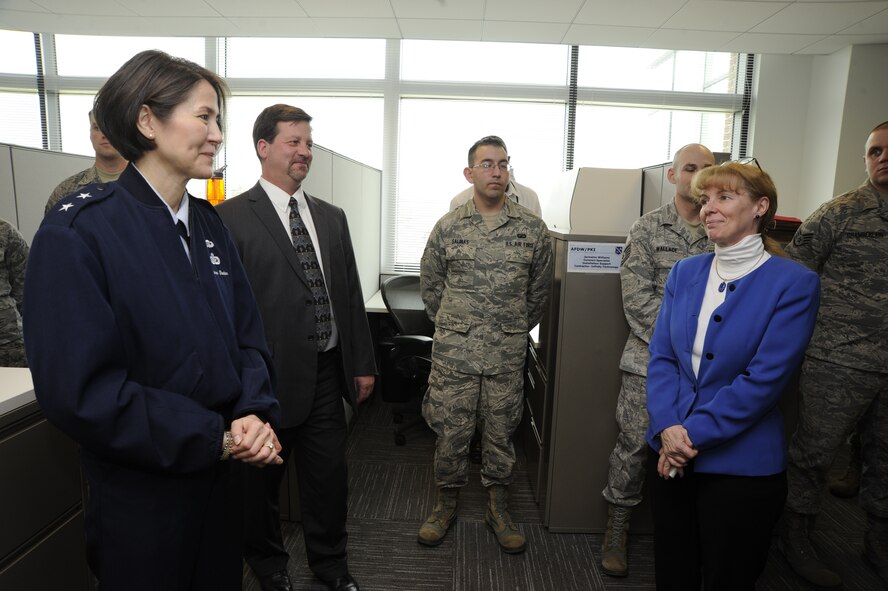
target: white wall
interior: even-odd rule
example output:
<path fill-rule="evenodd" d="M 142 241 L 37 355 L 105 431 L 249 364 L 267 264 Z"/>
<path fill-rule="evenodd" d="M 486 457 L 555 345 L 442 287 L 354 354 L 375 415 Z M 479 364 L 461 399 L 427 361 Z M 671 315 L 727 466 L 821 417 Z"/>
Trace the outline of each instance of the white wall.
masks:
<path fill-rule="evenodd" d="M 834 194 L 839 194 L 856 187 L 866 180 L 864 160 L 864 145 L 871 129 L 880 123 L 888 120 L 888 43 L 879 45 L 859 45 L 851 47 L 850 67 L 846 79 L 847 86 L 837 161 Z"/>
<path fill-rule="evenodd" d="M 779 213 L 804 219 L 820 205 L 834 196 L 854 188 L 864 181 L 863 146 L 870 129 L 888 118 L 888 78 L 884 74 L 888 58 L 888 44 L 851 46 L 827 56 L 762 55 L 754 87 L 754 115 L 750 129 L 750 152 L 775 179 L 780 197 Z"/>
<path fill-rule="evenodd" d="M 812 72 L 812 56 L 774 55 L 762 55 L 759 59 L 756 78 L 753 85 L 753 115 L 750 126 L 748 153 L 756 157 L 761 165 L 773 178 L 778 190 L 778 215 L 802 217 L 799 203 L 801 190 L 799 180 L 802 173 L 802 154 L 808 107 L 808 94 Z"/>

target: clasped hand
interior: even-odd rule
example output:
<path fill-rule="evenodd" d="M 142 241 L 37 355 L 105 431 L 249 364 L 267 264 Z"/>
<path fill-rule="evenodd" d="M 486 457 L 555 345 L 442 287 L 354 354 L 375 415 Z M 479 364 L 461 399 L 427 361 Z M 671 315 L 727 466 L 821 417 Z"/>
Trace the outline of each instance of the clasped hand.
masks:
<path fill-rule="evenodd" d="M 668 479 L 672 468 L 676 468 L 679 475 L 683 477 L 684 469 L 688 462 L 695 458 L 698 453 L 690 439 L 687 431 L 682 425 L 674 425 L 663 430 L 660 434 L 661 446 L 657 469 L 658 474 L 662 477 Z"/>
<path fill-rule="evenodd" d="M 249 415 L 233 421 L 231 425 L 232 442 L 231 457 L 249 464 L 259 467 L 271 464 L 278 465 L 283 463 L 283 459 L 278 455 L 282 448 L 275 433 L 269 424 L 264 422 L 255 415 Z"/>

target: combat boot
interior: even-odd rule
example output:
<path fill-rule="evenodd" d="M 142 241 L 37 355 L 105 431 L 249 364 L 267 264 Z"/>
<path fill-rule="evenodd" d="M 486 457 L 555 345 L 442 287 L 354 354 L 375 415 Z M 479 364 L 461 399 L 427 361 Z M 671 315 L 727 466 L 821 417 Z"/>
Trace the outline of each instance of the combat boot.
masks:
<path fill-rule="evenodd" d="M 874 568 L 884 585 L 888 586 L 888 519 L 877 517 L 868 513 L 868 528 L 864 536 L 864 559 Z"/>
<path fill-rule="evenodd" d="M 455 520 L 460 488 L 453 488 L 437 487 L 436 500 L 432 513 L 420 528 L 417 540 L 420 544 L 428 546 L 437 546 L 441 544 L 445 535 Z"/>
<path fill-rule="evenodd" d="M 842 498 L 852 498 L 858 494 L 862 467 L 859 455 L 859 449 L 855 450 L 852 448 L 851 456 L 848 463 L 845 474 L 838 478 L 830 480 L 829 485 L 829 491 L 835 496 Z"/>
<path fill-rule="evenodd" d="M 511 554 L 515 554 L 523 552 L 526 546 L 525 538 L 513 522 L 508 512 L 508 487 L 496 484 L 488 487 L 489 500 L 485 518 L 485 522 L 495 535 L 502 551 Z"/>
<path fill-rule="evenodd" d="M 784 527 L 778 542 L 778 546 L 792 569 L 802 578 L 818 589 L 827 590 L 838 590 L 842 588 L 842 582 L 840 577 L 821 563 L 811 543 L 810 533 L 814 526 L 815 516 L 796 513 L 787 509 L 783 515 Z"/>
<path fill-rule="evenodd" d="M 609 504 L 607 527 L 602 548 L 602 557 L 601 561 L 602 571 L 607 575 L 617 577 L 626 577 L 628 573 L 627 550 L 627 540 L 632 509 Z"/>

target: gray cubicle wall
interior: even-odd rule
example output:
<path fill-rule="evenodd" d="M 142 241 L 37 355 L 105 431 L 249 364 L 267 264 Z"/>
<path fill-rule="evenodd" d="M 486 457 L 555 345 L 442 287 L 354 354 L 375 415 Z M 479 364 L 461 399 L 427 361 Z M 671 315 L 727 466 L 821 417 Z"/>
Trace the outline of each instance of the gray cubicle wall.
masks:
<path fill-rule="evenodd" d="M 17 227 L 29 244 L 43 219 L 45 205 L 52 191 L 62 180 L 75 173 L 90 167 L 95 158 L 78 155 L 37 149 L 5 144 L 0 144 L 0 187 L 4 187 L 0 195 L 0 217 L 8 221 Z"/>
<path fill-rule="evenodd" d="M 313 159 L 310 173 L 303 183 L 304 190 L 314 196 L 332 203 L 343 209 L 347 216 L 365 303 L 379 288 L 381 237 L 381 171 L 353 160 L 315 144 L 313 148 Z"/>
<path fill-rule="evenodd" d="M 305 190 L 311 194 L 341 207 L 347 214 L 365 302 L 379 289 L 381 221 L 381 171 L 345 157 L 315 144 L 312 169 L 304 184 Z M 0 144 L 0 184 L 4 189 L 0 194 L 0 217 L 15 225 L 30 244 L 43 217 L 45 204 L 52 190 L 65 178 L 92 165 L 93 157 Z"/>

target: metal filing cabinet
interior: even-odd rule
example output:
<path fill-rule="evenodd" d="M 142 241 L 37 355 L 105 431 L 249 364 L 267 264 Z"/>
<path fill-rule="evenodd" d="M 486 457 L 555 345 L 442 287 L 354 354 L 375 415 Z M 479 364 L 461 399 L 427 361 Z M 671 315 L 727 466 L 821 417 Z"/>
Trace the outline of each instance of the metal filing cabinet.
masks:
<path fill-rule="evenodd" d="M 621 378 L 619 363 L 629 330 L 623 313 L 618 264 L 624 236 L 572 234 L 552 229 L 555 264 L 554 279 L 547 310 L 529 349 L 525 383 L 526 405 L 522 436 L 530 475 L 545 524 L 553 532 L 600 532 L 606 528 L 607 506 L 601 495 L 607 479 L 609 457 L 617 437 L 615 413 Z M 614 268 L 588 269 L 577 263 L 576 252 L 580 247 L 591 248 L 594 244 L 612 248 L 609 264 Z M 632 531 L 638 533 L 652 531 L 649 507 L 646 500 L 633 515 Z M 596 265 L 594 252 L 589 259 Z"/>
<path fill-rule="evenodd" d="M 82 504 L 82 483 L 77 445 L 47 422 L 34 399 L 28 369 L 0 368 L 0 470 L 4 483 L 0 491 L 0 589 L 18 590 L 33 589 L 89 589 L 90 582 L 86 560 Z"/>

